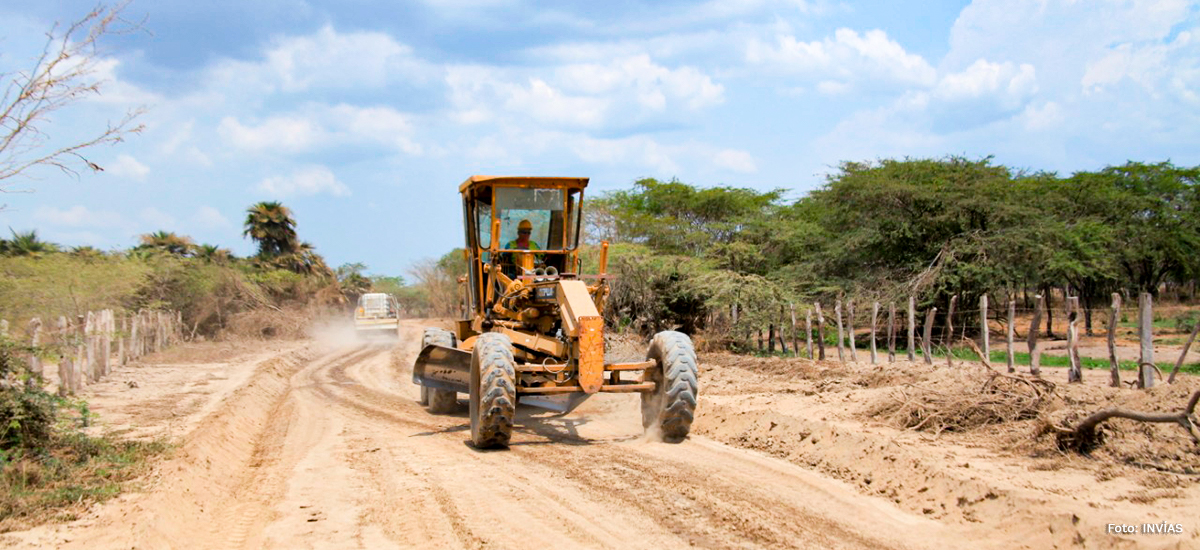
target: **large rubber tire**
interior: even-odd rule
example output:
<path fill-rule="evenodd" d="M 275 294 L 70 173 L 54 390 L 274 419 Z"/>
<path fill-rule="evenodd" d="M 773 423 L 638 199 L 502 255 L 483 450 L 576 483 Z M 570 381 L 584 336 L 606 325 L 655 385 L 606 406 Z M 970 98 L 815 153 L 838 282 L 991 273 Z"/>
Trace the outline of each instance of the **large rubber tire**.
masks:
<path fill-rule="evenodd" d="M 664 331 L 655 335 L 648 350 L 647 359 L 656 361 L 657 365 L 646 370 L 647 380 L 656 382 L 656 391 L 642 394 L 642 412 L 644 428 L 650 433 L 657 431 L 664 442 L 677 443 L 685 439 L 693 422 L 698 396 L 698 365 L 692 341 L 687 335 L 673 331 Z"/>
<path fill-rule="evenodd" d="M 457 410 L 457 393 L 452 391 L 421 386 L 421 404 L 428 406 L 430 412 L 436 414 L 451 414 Z M 452 348 L 456 346 L 455 337 L 453 333 L 447 330 L 436 328 L 426 328 L 422 340 L 422 349 L 428 345 L 436 345 Z"/>
<path fill-rule="evenodd" d="M 474 446 L 481 449 L 508 445 L 510 439 L 517 400 L 515 385 L 516 376 L 511 341 L 507 336 L 496 333 L 484 333 L 476 339 L 472 357 L 469 407 L 470 411 L 471 436 Z"/>

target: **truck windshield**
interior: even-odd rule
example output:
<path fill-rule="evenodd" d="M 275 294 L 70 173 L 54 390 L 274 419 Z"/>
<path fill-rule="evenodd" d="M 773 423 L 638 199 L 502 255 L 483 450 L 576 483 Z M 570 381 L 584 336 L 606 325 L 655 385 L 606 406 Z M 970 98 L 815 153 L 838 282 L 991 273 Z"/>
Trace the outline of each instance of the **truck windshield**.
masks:
<path fill-rule="evenodd" d="M 500 222 L 500 243 L 502 249 L 561 250 L 576 248 L 576 238 L 573 217 L 575 206 L 569 212 L 563 189 L 547 189 L 500 187 L 495 190 L 495 202 L 496 214 Z M 520 235 L 520 227 L 525 221 L 531 230 L 528 236 Z"/>

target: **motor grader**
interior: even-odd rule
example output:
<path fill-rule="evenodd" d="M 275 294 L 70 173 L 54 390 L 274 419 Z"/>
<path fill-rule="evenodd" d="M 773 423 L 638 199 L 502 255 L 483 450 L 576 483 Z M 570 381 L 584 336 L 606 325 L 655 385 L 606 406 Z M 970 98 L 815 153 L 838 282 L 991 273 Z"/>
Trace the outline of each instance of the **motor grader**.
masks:
<path fill-rule="evenodd" d="M 589 178 L 549 177 L 473 176 L 461 184 L 467 270 L 461 279 L 465 316 L 456 321 L 454 331 L 427 327 L 413 373 L 413 382 L 421 386 L 421 402 L 433 413 L 450 413 L 456 408 L 458 394 L 468 394 L 472 444 L 479 448 L 503 446 L 509 443 L 517 403 L 568 413 L 597 392 L 641 393 L 643 427 L 669 442 L 683 441 L 691 426 L 698 393 L 698 367 L 691 339 L 680 332 L 666 331 L 654 335 L 644 362 L 606 363 L 603 313 L 608 292 L 607 258 L 608 242 L 601 243 L 596 275 L 580 275 L 579 245 L 583 196 Z"/>

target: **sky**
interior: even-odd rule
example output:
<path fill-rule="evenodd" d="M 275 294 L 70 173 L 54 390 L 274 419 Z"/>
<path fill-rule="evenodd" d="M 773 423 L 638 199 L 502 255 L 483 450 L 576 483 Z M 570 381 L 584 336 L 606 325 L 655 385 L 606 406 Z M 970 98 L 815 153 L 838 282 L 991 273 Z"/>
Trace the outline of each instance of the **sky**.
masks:
<path fill-rule="evenodd" d="M 105 171 L 74 176 L 45 168 L 5 182 L 0 223 L 69 246 L 127 249 L 144 233 L 167 229 L 250 256 L 255 248 L 241 233 L 246 207 L 261 200 L 279 200 L 294 211 L 300 237 L 314 244 L 330 265 L 362 261 L 373 275 L 406 275 L 409 266 L 463 244 L 459 184 L 472 174 L 590 176 L 589 194 L 624 188 L 643 177 L 762 189 L 787 188 L 792 199 L 821 186 L 842 162 L 896 158 L 985 157 L 1020 170 L 1069 173 L 1137 161 L 1200 165 L 1200 2 L 1180 0 L 1039 0 L 911 1 L 739 0 L 684 1 L 360 0 L 133 0 L 122 13 L 142 29 L 105 39 L 96 68 L 103 90 L 56 114 L 43 128 L 48 146 L 91 137 L 131 109 L 145 108 L 142 133 L 86 154 Z M 0 73 L 28 68 L 41 50 L 47 30 L 78 19 L 95 5 L 94 0 L 21 1 L 0 3 Z"/>

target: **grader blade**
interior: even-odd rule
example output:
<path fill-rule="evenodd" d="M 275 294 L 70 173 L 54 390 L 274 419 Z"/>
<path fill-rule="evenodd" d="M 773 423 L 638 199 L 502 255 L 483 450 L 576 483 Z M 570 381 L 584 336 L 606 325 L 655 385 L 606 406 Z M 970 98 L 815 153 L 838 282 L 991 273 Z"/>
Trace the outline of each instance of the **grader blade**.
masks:
<path fill-rule="evenodd" d="M 553 411 L 563 415 L 571 412 L 589 398 L 591 394 L 581 393 L 569 393 L 567 394 L 547 395 L 531 394 L 521 395 L 519 398 L 520 403 L 524 405 L 529 405 Z"/>
<path fill-rule="evenodd" d="M 413 383 L 433 388 L 463 393 L 470 393 L 470 373 L 472 353 L 458 349 L 434 345 L 428 345 L 420 353 L 413 368 Z"/>

